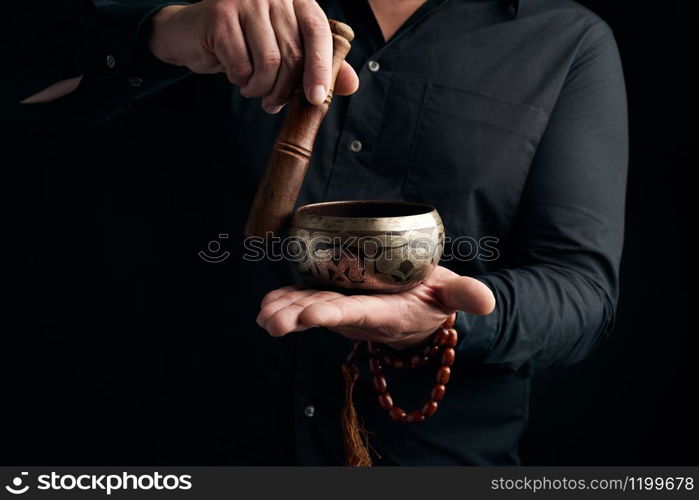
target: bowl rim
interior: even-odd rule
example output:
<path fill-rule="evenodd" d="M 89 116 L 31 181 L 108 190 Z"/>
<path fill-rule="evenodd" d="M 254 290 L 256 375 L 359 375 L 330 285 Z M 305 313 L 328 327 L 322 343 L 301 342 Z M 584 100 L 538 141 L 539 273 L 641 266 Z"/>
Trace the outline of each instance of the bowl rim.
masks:
<path fill-rule="evenodd" d="M 355 231 L 367 233 L 386 232 L 401 232 L 413 230 L 422 230 L 435 228 L 443 225 L 440 217 L 436 209 L 427 203 L 384 200 L 352 200 L 350 201 L 337 201 L 325 202 L 303 205 L 295 211 L 291 224 L 291 228 L 331 231 Z M 423 209 L 425 211 L 413 215 L 366 217 L 345 217 L 306 213 L 312 209 L 341 205 L 367 205 L 367 204 L 403 206 L 410 206 Z M 366 228 L 371 225 L 371 229 Z"/>

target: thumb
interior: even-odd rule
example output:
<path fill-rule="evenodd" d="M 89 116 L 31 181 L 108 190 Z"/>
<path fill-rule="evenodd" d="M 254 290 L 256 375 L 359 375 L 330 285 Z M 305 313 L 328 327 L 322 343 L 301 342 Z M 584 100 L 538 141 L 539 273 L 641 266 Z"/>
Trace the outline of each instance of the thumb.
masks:
<path fill-rule="evenodd" d="M 443 307 L 449 310 L 460 310 L 470 314 L 481 315 L 486 315 L 492 313 L 496 304 L 495 298 L 489 287 L 479 280 L 469 277 L 462 276 L 449 279 L 443 284 L 440 293 L 440 297 Z"/>
<path fill-rule="evenodd" d="M 357 91 L 359 86 L 359 80 L 357 75 L 353 68 L 345 61 L 343 61 L 337 76 L 334 87 L 333 93 L 339 95 L 350 95 Z"/>

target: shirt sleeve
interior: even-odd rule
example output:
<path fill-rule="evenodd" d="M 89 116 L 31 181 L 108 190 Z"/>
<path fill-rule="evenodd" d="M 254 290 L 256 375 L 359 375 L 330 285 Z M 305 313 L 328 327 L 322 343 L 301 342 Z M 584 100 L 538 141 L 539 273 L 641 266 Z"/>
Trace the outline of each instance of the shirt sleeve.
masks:
<path fill-rule="evenodd" d="M 154 79 L 163 79 L 182 73 L 183 69 L 162 63 L 149 54 L 146 37 L 149 32 L 149 24 L 152 16 L 162 8 L 172 5 L 186 5 L 192 2 L 183 2 L 160 0 L 93 0 L 97 12 L 95 31 L 95 50 L 91 51 L 88 72 L 115 79 L 143 78 Z"/>
<path fill-rule="evenodd" d="M 489 373 L 529 376 L 545 368 L 579 361 L 608 335 L 613 326 L 618 293 L 619 267 L 622 252 L 628 155 L 628 132 L 625 84 L 617 47 L 610 29 L 603 22 L 589 30 L 569 71 L 532 164 L 518 212 L 514 250 L 514 266 L 478 276 L 494 293 L 498 305 L 492 315 L 480 317 L 459 313 L 457 327 L 462 334 L 458 352 Z"/>
<path fill-rule="evenodd" d="M 83 75 L 79 88 L 70 99 L 71 112 L 93 119 L 106 119 L 128 109 L 133 102 L 189 75 L 188 70 L 162 63 L 149 53 L 146 42 L 150 20 L 156 12 L 166 6 L 191 3 L 161 0 L 64 0 L 56 2 L 33 2 L 15 9 L 1 38 L 0 49 L 9 69 L 1 84 L 3 107 L 13 112 L 4 114 L 3 121 L 11 120 L 10 113 L 20 122 L 24 112 L 34 115 L 40 105 L 17 105 L 20 101 L 59 81 Z"/>
<path fill-rule="evenodd" d="M 162 0 L 93 0 L 97 12 L 94 30 L 94 45 L 88 56 L 86 71 L 78 93 L 81 112 L 89 119 L 95 121 L 104 121 L 132 109 L 134 103 L 182 79 L 191 73 L 186 69 L 162 63 L 151 55 L 147 47 L 147 36 L 150 31 L 150 22 L 153 15 L 161 9 L 170 5 L 184 5 L 192 3 Z"/>

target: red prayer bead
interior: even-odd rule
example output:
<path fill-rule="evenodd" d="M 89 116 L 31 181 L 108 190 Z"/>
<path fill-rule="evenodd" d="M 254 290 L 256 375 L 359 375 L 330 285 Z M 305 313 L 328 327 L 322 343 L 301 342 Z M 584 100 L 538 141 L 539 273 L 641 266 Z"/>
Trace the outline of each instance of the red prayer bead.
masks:
<path fill-rule="evenodd" d="M 450 378 L 450 368 L 446 366 L 443 366 L 439 368 L 439 369 L 436 376 L 436 380 L 439 384 L 446 385 Z"/>
<path fill-rule="evenodd" d="M 378 376 L 374 376 L 373 380 L 374 386 L 378 393 L 381 394 L 385 393 L 387 389 L 387 383 L 385 377 L 384 377 L 380 375 L 376 375 Z"/>
<path fill-rule="evenodd" d="M 392 398 L 390 394 L 391 393 L 385 392 L 387 393 L 381 394 L 378 396 L 378 400 L 380 405 L 384 410 L 389 411 L 394 407 Z"/>
<path fill-rule="evenodd" d="M 441 359 L 441 364 L 445 366 L 450 366 L 454 363 L 455 357 L 455 350 L 451 347 L 444 350 Z"/>
<path fill-rule="evenodd" d="M 440 401 L 444 398 L 447 384 L 451 375 L 450 366 L 454 363 L 456 355 L 455 349 L 459 335 L 453 327 L 456 315 L 451 315 L 433 335 L 430 342 L 425 345 L 422 350 L 406 359 L 390 354 L 376 342 L 367 342 L 368 350 L 371 355 L 369 362 L 369 369 L 374 376 L 373 383 L 376 390 L 379 394 L 378 401 L 381 407 L 388 412 L 391 419 L 400 422 L 422 422 L 436 412 Z M 400 369 L 407 367 L 415 368 L 426 364 L 432 356 L 441 352 L 440 360 L 441 365 L 436 374 L 436 383 L 433 387 L 430 394 L 431 399 L 424 404 L 422 409 L 406 413 L 402 408 L 395 406 L 392 397 L 387 389 L 387 381 L 383 374 L 382 367 L 382 361 L 393 368 Z"/>
<path fill-rule="evenodd" d="M 400 422 L 405 421 L 406 417 L 406 413 L 403 409 L 394 406 L 390 411 L 389 409 L 389 416 L 392 420 Z"/>
<path fill-rule="evenodd" d="M 433 401 L 441 401 L 445 395 L 446 389 L 445 385 L 441 384 L 436 384 L 433 388 L 431 392 L 430 397 Z"/>
<path fill-rule="evenodd" d="M 438 407 L 438 403 L 435 401 L 429 401 L 427 402 L 426 402 L 421 411 L 425 416 L 425 417 L 429 417 L 433 415 L 436 411 Z"/>
<path fill-rule="evenodd" d="M 448 347 L 456 347 L 457 344 L 458 334 L 455 329 L 449 329 L 448 331 L 447 329 L 447 334 L 445 344 Z"/>
<path fill-rule="evenodd" d="M 448 333 L 448 329 L 440 328 L 433 338 L 433 344 L 437 346 L 439 346 L 444 345 L 447 340 Z"/>
<path fill-rule="evenodd" d="M 406 418 L 406 421 L 410 423 L 417 423 L 424 422 L 425 418 L 425 416 L 421 411 L 417 410 L 409 413 Z"/>

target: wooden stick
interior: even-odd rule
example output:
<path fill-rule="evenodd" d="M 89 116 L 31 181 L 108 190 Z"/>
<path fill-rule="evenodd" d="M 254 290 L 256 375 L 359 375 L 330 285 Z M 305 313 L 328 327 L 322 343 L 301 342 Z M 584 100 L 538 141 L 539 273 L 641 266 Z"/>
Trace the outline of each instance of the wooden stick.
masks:
<path fill-rule="evenodd" d="M 328 111 L 332 97 L 332 91 L 341 65 L 350 49 L 350 43 L 354 36 L 352 29 L 345 24 L 330 19 L 330 24 L 333 35 L 333 56 L 331 86 L 328 95 L 321 105 L 312 105 L 306 99 L 302 90 L 297 88 L 292 97 L 283 126 L 274 144 L 247 220 L 245 231 L 245 236 L 257 236 L 267 239 L 275 235 L 281 235 L 289 217 L 292 213 L 309 165 L 313 147 L 319 128 Z"/>

